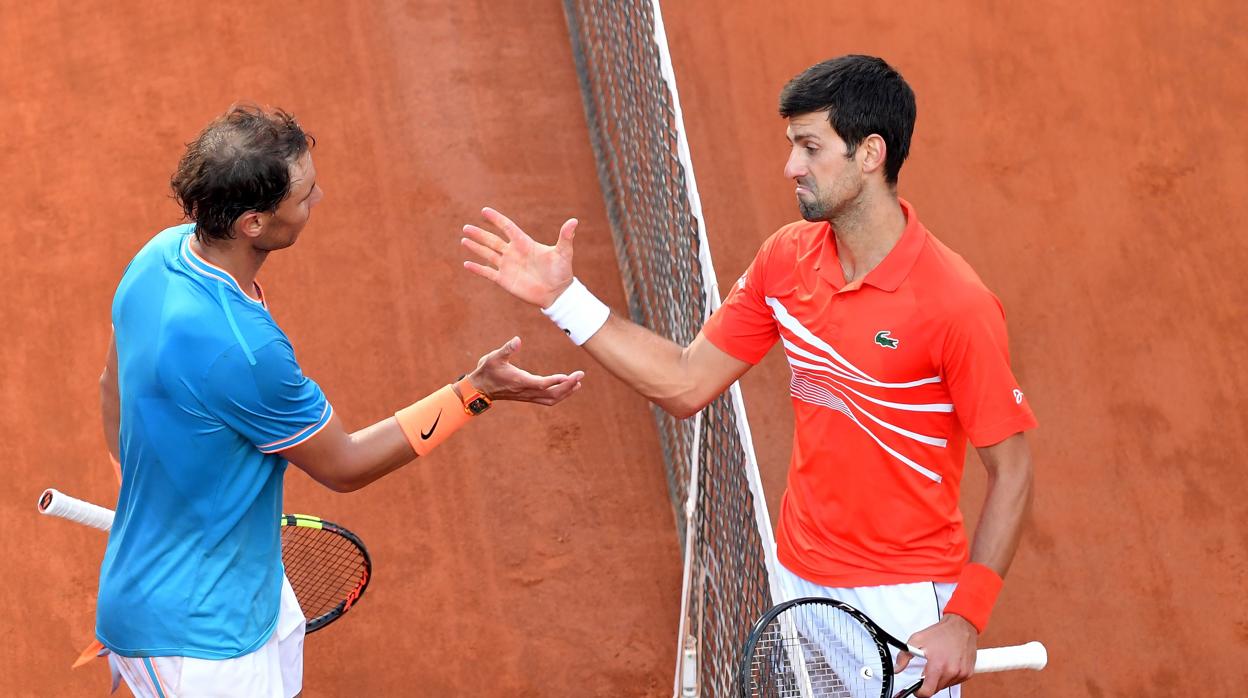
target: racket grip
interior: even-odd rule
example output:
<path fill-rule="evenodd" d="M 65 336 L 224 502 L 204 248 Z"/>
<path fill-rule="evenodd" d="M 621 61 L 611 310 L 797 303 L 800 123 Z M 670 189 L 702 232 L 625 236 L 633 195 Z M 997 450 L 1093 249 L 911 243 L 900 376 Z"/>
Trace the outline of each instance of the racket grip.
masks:
<path fill-rule="evenodd" d="M 107 531 L 111 528 L 114 516 L 114 511 L 72 497 L 64 494 L 55 489 L 49 488 L 42 493 L 38 502 L 38 508 L 40 513 L 66 519 L 80 524 Z"/>
<path fill-rule="evenodd" d="M 984 649 L 977 652 L 975 673 L 983 673 L 1026 669 L 1041 670 L 1046 666 L 1048 659 L 1047 650 L 1043 644 L 1037 641 L 1033 641 L 1022 645 Z"/>

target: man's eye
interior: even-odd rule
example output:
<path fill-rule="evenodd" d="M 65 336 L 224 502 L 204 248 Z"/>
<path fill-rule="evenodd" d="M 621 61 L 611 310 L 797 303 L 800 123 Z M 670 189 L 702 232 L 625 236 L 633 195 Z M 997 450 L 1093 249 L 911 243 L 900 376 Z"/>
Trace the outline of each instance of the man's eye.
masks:
<path fill-rule="evenodd" d="M 811 146 L 807 146 L 804 148 L 809 154 L 813 154 L 812 155 L 817 152 L 818 148 Z"/>

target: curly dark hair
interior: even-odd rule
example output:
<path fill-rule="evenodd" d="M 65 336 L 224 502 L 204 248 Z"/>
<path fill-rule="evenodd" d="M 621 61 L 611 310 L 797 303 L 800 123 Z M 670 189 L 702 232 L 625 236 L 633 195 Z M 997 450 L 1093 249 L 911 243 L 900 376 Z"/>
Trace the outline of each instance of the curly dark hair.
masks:
<path fill-rule="evenodd" d="M 173 194 L 189 220 L 196 224 L 195 234 L 201 242 L 208 244 L 215 239 L 233 238 L 232 225 L 242 215 L 250 211 L 272 212 L 288 194 L 290 186 L 290 166 L 315 144 L 315 138 L 303 131 L 293 116 L 280 109 L 267 109 L 251 104 L 236 104 L 208 125 L 188 147 L 171 179 Z"/>
<path fill-rule="evenodd" d="M 895 185 L 902 165 L 907 157 L 916 118 L 915 95 L 900 73 L 879 57 L 860 55 L 846 55 L 811 66 L 786 84 L 781 93 L 779 111 L 784 118 L 827 110 L 831 125 L 846 145 L 848 156 L 853 154 L 861 142 L 871 134 L 880 134 L 886 145 L 885 175 L 887 183 Z"/>

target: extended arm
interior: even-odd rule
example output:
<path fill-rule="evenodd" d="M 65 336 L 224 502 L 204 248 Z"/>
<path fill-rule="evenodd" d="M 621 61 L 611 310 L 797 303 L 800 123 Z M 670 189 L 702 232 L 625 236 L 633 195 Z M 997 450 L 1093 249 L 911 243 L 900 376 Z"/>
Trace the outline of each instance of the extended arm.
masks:
<path fill-rule="evenodd" d="M 606 369 L 637 392 L 678 418 L 685 418 L 700 410 L 752 366 L 727 354 L 715 346 L 700 333 L 687 348 L 617 315 L 611 314 L 582 346 Z M 506 216 L 488 208 L 482 213 L 497 230 L 498 234 L 473 225 L 465 226 L 462 244 L 485 263 L 464 262 L 467 269 L 495 283 L 518 298 L 544 309 L 550 308 L 572 284 L 572 242 L 577 224 L 574 218 L 564 223 L 555 246 L 538 244 Z"/>
<path fill-rule="evenodd" d="M 357 490 L 412 461 L 418 455 L 412 442 L 394 416 L 352 433 L 346 431 L 337 413 L 319 433 L 297 445 L 282 451 L 282 456 L 328 488 L 342 493 Z M 483 357 L 468 378 L 471 384 L 494 400 L 508 400 L 553 405 L 561 401 L 579 388 L 583 372 L 545 376 L 533 375 L 511 364 L 510 357 L 520 347 L 520 339 L 514 338 L 500 348 Z M 437 410 L 430 413 L 427 431 L 432 437 L 439 426 L 446 431 L 459 415 L 444 412 L 436 403 Z M 457 397 L 445 410 L 464 410 Z"/>
<path fill-rule="evenodd" d="M 698 412 L 748 370 L 751 365 L 727 354 L 716 347 L 700 333 L 688 347 L 683 347 L 643 327 L 613 314 L 596 334 L 583 345 L 595 360 L 634 390 L 677 418 L 686 418 Z"/>

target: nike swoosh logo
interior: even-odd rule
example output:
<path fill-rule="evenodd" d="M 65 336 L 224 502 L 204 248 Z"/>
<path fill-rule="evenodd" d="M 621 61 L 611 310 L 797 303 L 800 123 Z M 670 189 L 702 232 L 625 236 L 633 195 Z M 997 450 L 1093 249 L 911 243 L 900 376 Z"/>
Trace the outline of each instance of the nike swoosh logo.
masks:
<path fill-rule="evenodd" d="M 422 440 L 426 440 L 430 438 L 433 434 L 440 420 L 441 412 L 441 408 L 438 414 L 428 432 L 423 432 L 422 430 L 421 436 Z"/>

